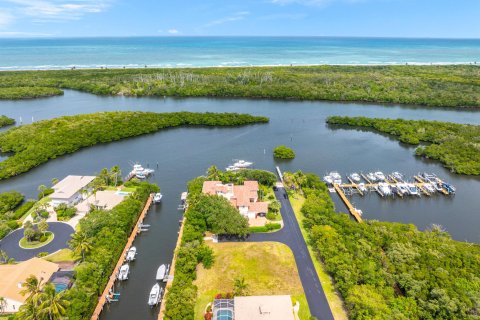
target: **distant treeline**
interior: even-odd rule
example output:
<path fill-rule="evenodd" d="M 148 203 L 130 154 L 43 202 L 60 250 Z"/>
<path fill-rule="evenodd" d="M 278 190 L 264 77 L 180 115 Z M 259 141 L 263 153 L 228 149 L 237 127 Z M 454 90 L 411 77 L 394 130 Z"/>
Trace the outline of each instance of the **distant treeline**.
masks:
<path fill-rule="evenodd" d="M 14 99 L 61 94 L 60 89 L 74 89 L 101 95 L 154 96 L 176 96 L 187 97 L 202 96 L 313 100 L 352 101 L 411 104 L 430 106 L 459 107 L 480 107 L 480 68 L 472 65 L 451 65 L 447 66 L 325 66 L 277 67 L 208 68 L 170 69 L 135 69 L 20 71 L 0 73 L 0 99 Z"/>
<path fill-rule="evenodd" d="M 455 241 L 440 227 L 433 225 L 431 229 L 421 232 L 414 225 L 388 222 L 368 221 L 360 224 L 354 221 L 346 214 L 337 214 L 326 185 L 317 177 L 307 173 L 301 181 L 306 200 L 301 210 L 305 218 L 303 223 L 309 234 L 309 241 L 333 278 L 335 284 L 344 299 L 351 320 L 370 319 L 377 320 L 397 319 L 477 319 L 480 312 L 480 245 Z"/>
<path fill-rule="evenodd" d="M 10 157 L 0 163 L 0 180 L 5 179 L 26 172 L 39 165 L 64 154 L 72 153 L 81 148 L 154 132 L 166 128 L 180 126 L 236 126 L 268 122 L 269 118 L 233 113 L 192 113 L 188 112 L 166 113 L 138 112 L 102 112 L 98 113 L 68 116 L 36 122 L 32 124 L 15 127 L 5 132 L 0 133 L 0 151 L 10 153 Z"/>
<path fill-rule="evenodd" d="M 386 119 L 359 117 L 344 117 L 334 116 L 327 119 L 328 124 L 343 125 L 371 128 L 375 130 L 393 135 L 402 142 L 410 144 L 417 145 L 422 142 L 431 143 L 424 146 L 420 146 L 415 150 L 416 155 L 441 161 L 446 167 L 457 173 L 472 175 L 480 175 L 480 126 L 445 122 L 420 120 Z"/>

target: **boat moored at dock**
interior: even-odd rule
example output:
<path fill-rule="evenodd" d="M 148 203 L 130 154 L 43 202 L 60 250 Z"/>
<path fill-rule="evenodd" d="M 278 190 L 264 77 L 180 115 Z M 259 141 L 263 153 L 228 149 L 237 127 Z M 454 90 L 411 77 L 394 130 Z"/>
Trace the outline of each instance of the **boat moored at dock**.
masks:
<path fill-rule="evenodd" d="M 132 246 L 127 252 L 125 261 L 126 260 L 128 262 L 134 261 L 136 257 L 137 251 L 136 247 L 134 246 Z"/>
<path fill-rule="evenodd" d="M 123 281 L 128 279 L 129 271 L 129 265 L 127 264 L 123 264 L 119 271 L 118 278 L 118 280 Z"/>
<path fill-rule="evenodd" d="M 157 282 L 152 288 L 149 295 L 148 304 L 151 308 L 155 307 L 160 302 L 162 298 L 163 290 Z"/>
<path fill-rule="evenodd" d="M 160 203 L 163 197 L 164 196 L 160 193 L 156 193 L 153 198 L 153 202 L 156 203 Z"/>

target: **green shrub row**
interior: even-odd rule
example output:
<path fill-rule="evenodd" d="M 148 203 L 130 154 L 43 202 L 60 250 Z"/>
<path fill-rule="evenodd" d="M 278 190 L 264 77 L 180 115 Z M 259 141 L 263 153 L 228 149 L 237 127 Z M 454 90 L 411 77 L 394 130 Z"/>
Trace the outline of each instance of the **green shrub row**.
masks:
<path fill-rule="evenodd" d="M 54 96 L 59 95 L 63 95 L 63 91 L 60 88 L 46 87 L 28 86 L 26 87 L 0 87 L 0 99 L 16 100 L 21 99 L 28 99 L 46 97 Z"/>
<path fill-rule="evenodd" d="M 264 226 L 255 226 L 249 227 L 249 232 L 254 233 L 261 233 L 268 232 L 281 229 L 281 224 L 277 223 L 268 223 Z"/>

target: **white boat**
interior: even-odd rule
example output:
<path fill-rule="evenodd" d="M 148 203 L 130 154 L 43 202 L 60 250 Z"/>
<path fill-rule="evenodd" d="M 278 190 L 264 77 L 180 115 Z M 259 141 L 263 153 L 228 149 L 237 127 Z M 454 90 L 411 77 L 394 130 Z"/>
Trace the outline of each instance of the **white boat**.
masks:
<path fill-rule="evenodd" d="M 418 188 L 413 184 L 407 184 L 408 189 L 410 194 L 413 195 L 421 195 L 418 192 Z"/>
<path fill-rule="evenodd" d="M 163 281 L 164 277 L 165 278 L 167 270 L 167 265 L 163 264 L 157 269 L 156 280 Z"/>
<path fill-rule="evenodd" d="M 402 183 L 398 183 L 397 186 L 398 189 L 401 194 L 404 195 L 409 194 L 409 190 L 406 184 Z"/>
<path fill-rule="evenodd" d="M 366 192 L 367 191 L 367 187 L 366 187 L 365 183 L 361 183 L 357 185 L 358 189 L 363 192 Z"/>
<path fill-rule="evenodd" d="M 123 264 L 119 271 L 118 278 L 118 280 L 123 281 L 128 279 L 129 269 L 129 265 L 127 264 Z"/>
<path fill-rule="evenodd" d="M 352 181 L 357 183 L 361 181 L 361 176 L 357 173 L 353 173 L 349 176 Z"/>
<path fill-rule="evenodd" d="M 424 183 L 424 187 L 427 191 L 427 192 L 431 193 L 435 193 L 435 191 L 436 191 L 434 186 L 432 186 L 434 185 L 430 183 L 426 183 L 425 185 Z"/>
<path fill-rule="evenodd" d="M 237 171 L 240 169 L 232 165 L 227 167 L 226 166 L 226 171 Z"/>
<path fill-rule="evenodd" d="M 135 176 L 136 178 L 141 179 L 145 179 L 146 177 L 146 175 L 142 173 L 136 173 Z"/>
<path fill-rule="evenodd" d="M 331 176 L 327 175 L 328 176 L 324 176 L 323 179 L 324 182 L 331 185 L 332 183 L 333 185 L 333 178 Z"/>
<path fill-rule="evenodd" d="M 148 305 L 153 308 L 155 306 L 159 303 L 162 297 L 163 290 L 157 282 L 151 289 L 148 301 Z"/>
<path fill-rule="evenodd" d="M 148 175 L 152 174 L 156 171 L 154 169 L 146 168 L 143 170 L 143 174 Z"/>
<path fill-rule="evenodd" d="M 135 260 L 136 252 L 137 250 L 135 246 L 132 246 L 127 252 L 126 257 L 126 261 L 128 262 L 133 261 Z"/>
<path fill-rule="evenodd" d="M 377 180 L 381 181 L 385 181 L 386 179 L 385 174 L 384 176 L 383 172 L 377 171 L 379 172 L 375 172 L 374 174 L 377 179 Z"/>
<path fill-rule="evenodd" d="M 330 172 L 329 175 L 332 179 L 334 184 L 342 184 L 342 181 L 341 176 L 338 172 L 334 171 L 332 172 Z"/>
<path fill-rule="evenodd" d="M 401 173 L 397 172 L 393 172 L 392 175 L 393 178 L 399 182 L 403 181 L 403 175 Z"/>
<path fill-rule="evenodd" d="M 145 169 L 141 166 L 143 165 L 138 164 L 134 164 L 132 172 L 135 174 L 139 173 L 143 173 Z"/>
<path fill-rule="evenodd" d="M 377 178 L 374 173 L 368 173 L 366 176 L 369 181 L 372 182 L 376 182 L 377 180 Z"/>
<path fill-rule="evenodd" d="M 440 183 L 436 182 L 438 183 L 433 183 L 433 185 L 437 192 L 443 193 L 443 189 L 441 183 Z"/>
<path fill-rule="evenodd" d="M 131 175 L 135 176 L 140 179 L 143 179 L 150 175 L 154 173 L 155 170 L 147 168 L 143 168 L 143 166 L 139 164 L 134 164 L 133 169 L 131 172 Z"/>
<path fill-rule="evenodd" d="M 153 201 L 155 203 L 160 203 L 163 197 L 164 196 L 160 193 L 156 193 L 154 196 Z"/>
<path fill-rule="evenodd" d="M 389 185 L 386 183 L 380 182 L 377 187 L 377 191 L 383 196 L 388 196 L 392 194 L 392 191 Z"/>
<path fill-rule="evenodd" d="M 253 164 L 253 162 L 249 162 L 244 160 L 239 160 L 233 164 L 234 167 L 241 168 L 247 168 L 252 166 Z"/>
<path fill-rule="evenodd" d="M 363 215 L 363 211 L 357 208 L 354 208 L 359 215 L 362 216 Z"/>

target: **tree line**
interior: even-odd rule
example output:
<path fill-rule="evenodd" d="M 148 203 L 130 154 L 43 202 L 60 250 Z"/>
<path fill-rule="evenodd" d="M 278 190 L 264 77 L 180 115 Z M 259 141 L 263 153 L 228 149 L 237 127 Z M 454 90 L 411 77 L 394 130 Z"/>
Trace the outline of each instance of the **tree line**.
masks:
<path fill-rule="evenodd" d="M 480 92 L 479 88 L 480 68 L 473 65 L 450 65 L 448 66 L 324 66 L 276 67 L 207 68 L 163 69 L 136 69 L 23 71 L 1 72 L 0 77 L 0 99 L 12 99 L 61 94 L 61 89 L 74 89 L 101 95 L 156 96 L 201 96 L 317 100 L 374 102 L 411 104 L 429 106 L 460 107 L 480 107 Z"/>
<path fill-rule="evenodd" d="M 475 175 L 480 175 L 480 126 L 447 122 L 419 120 L 387 119 L 359 117 L 346 117 L 334 116 L 327 119 L 327 123 L 335 125 L 370 128 L 377 131 L 390 134 L 400 141 L 407 144 L 418 145 L 421 143 L 427 143 L 429 144 L 419 146 L 414 153 L 418 156 L 438 160 L 446 167 L 455 172 L 460 174 Z"/>
<path fill-rule="evenodd" d="M 198 113 L 184 112 L 164 113 L 142 112 L 102 112 L 98 113 L 67 116 L 35 122 L 35 123 L 12 128 L 5 132 L 0 133 L 0 151 L 9 153 L 12 155 L 0 163 L 0 180 L 5 179 L 26 172 L 35 167 L 59 156 L 77 151 L 81 148 L 155 132 L 167 128 L 179 126 L 237 126 L 269 122 L 268 118 L 245 114 L 229 113 Z"/>

